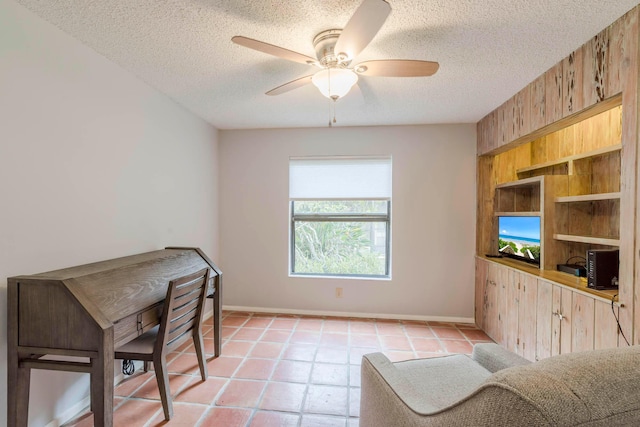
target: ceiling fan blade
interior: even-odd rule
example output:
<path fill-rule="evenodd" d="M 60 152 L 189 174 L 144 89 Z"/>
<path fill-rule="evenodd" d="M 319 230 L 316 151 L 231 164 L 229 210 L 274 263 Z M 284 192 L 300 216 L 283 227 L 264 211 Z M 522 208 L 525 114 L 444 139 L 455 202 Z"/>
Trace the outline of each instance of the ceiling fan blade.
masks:
<path fill-rule="evenodd" d="M 383 0 L 364 0 L 355 12 L 342 31 L 333 51 L 338 55 L 342 53 L 347 55 L 348 60 L 355 58 L 372 40 L 381 28 L 388 16 L 391 10 L 390 4 Z"/>
<path fill-rule="evenodd" d="M 267 92 L 266 91 L 266 95 L 274 96 L 275 95 L 279 95 L 286 92 L 296 89 L 312 82 L 312 74 L 289 82 L 275 88 Z"/>
<path fill-rule="evenodd" d="M 413 77 L 430 76 L 436 73 L 439 67 L 437 62 L 414 60 L 373 60 L 363 62 L 358 64 L 354 67 L 354 71 L 359 75 L 368 76 L 397 77 Z"/>
<path fill-rule="evenodd" d="M 312 65 L 316 63 L 317 60 L 308 56 L 277 46 L 256 40 L 241 36 L 234 36 L 231 40 L 235 43 L 242 46 L 265 53 L 281 58 L 300 63 Z"/>

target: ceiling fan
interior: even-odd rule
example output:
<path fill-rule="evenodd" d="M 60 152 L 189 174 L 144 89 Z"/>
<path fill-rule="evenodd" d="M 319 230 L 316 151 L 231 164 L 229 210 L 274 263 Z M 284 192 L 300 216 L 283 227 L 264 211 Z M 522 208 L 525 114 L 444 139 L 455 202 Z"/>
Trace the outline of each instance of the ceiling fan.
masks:
<path fill-rule="evenodd" d="M 321 32 L 314 37 L 313 44 L 316 54 L 315 58 L 277 46 L 242 36 L 235 36 L 231 39 L 236 44 L 291 61 L 315 66 L 322 69 L 313 74 L 302 77 L 284 84 L 265 93 L 269 95 L 279 95 L 310 83 L 314 84 L 322 94 L 335 101 L 348 93 L 351 88 L 357 81 L 359 76 L 408 77 L 431 76 L 438 70 L 440 64 L 436 62 L 417 60 L 370 60 L 351 66 L 352 61 L 372 40 L 381 28 L 391 11 L 391 6 L 385 0 L 364 0 L 343 29 L 332 29 Z"/>

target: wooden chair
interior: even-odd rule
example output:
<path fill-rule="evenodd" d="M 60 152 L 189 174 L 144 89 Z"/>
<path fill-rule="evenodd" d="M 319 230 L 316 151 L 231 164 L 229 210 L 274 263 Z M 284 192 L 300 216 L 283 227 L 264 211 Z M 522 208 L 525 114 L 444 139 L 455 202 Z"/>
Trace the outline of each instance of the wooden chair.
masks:
<path fill-rule="evenodd" d="M 146 370 L 149 361 L 153 363 L 166 421 L 173 416 L 173 410 L 167 370 L 166 357 L 171 351 L 185 342 L 189 337 L 193 339 L 198 360 L 202 381 L 206 380 L 208 375 L 205 357 L 201 327 L 204 303 L 209 279 L 209 269 L 205 268 L 195 273 L 170 281 L 164 305 L 160 324 L 132 341 L 123 345 L 115 350 L 115 359 L 139 360 L 144 361 Z"/>

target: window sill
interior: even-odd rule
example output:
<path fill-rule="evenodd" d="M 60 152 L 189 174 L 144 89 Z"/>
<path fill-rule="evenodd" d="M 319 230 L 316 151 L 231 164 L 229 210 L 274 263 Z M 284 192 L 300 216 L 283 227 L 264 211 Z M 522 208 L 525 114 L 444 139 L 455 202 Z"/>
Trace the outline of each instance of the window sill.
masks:
<path fill-rule="evenodd" d="M 290 273 L 287 275 L 291 278 L 309 278 L 313 279 L 350 280 L 375 281 L 390 281 L 392 280 L 391 276 L 367 276 L 345 275 L 331 275 L 309 274 L 302 274 Z"/>

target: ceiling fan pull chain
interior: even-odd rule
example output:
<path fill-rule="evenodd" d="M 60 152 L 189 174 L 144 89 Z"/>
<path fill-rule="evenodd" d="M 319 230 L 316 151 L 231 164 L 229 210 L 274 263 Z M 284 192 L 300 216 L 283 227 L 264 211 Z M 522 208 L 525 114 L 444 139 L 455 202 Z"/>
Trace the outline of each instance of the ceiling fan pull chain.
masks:
<path fill-rule="evenodd" d="M 329 93 L 331 93 L 331 68 L 328 68 L 327 70 L 328 74 L 327 78 L 328 84 Z M 332 127 L 332 123 L 331 118 L 333 105 L 331 101 L 331 98 L 328 99 L 330 99 L 329 104 L 330 102 L 330 109 L 329 114 L 330 112 L 329 123 L 329 127 Z M 334 122 L 335 120 L 335 113 L 333 113 L 334 117 Z"/>
<path fill-rule="evenodd" d="M 336 123 L 336 109 L 335 104 L 336 106 L 336 100 L 334 100 L 333 103 L 333 123 Z"/>
<path fill-rule="evenodd" d="M 337 122 L 336 117 L 335 106 L 337 98 L 330 98 L 330 112 L 329 110 L 330 116 L 328 126 L 332 128 L 332 124 Z"/>

